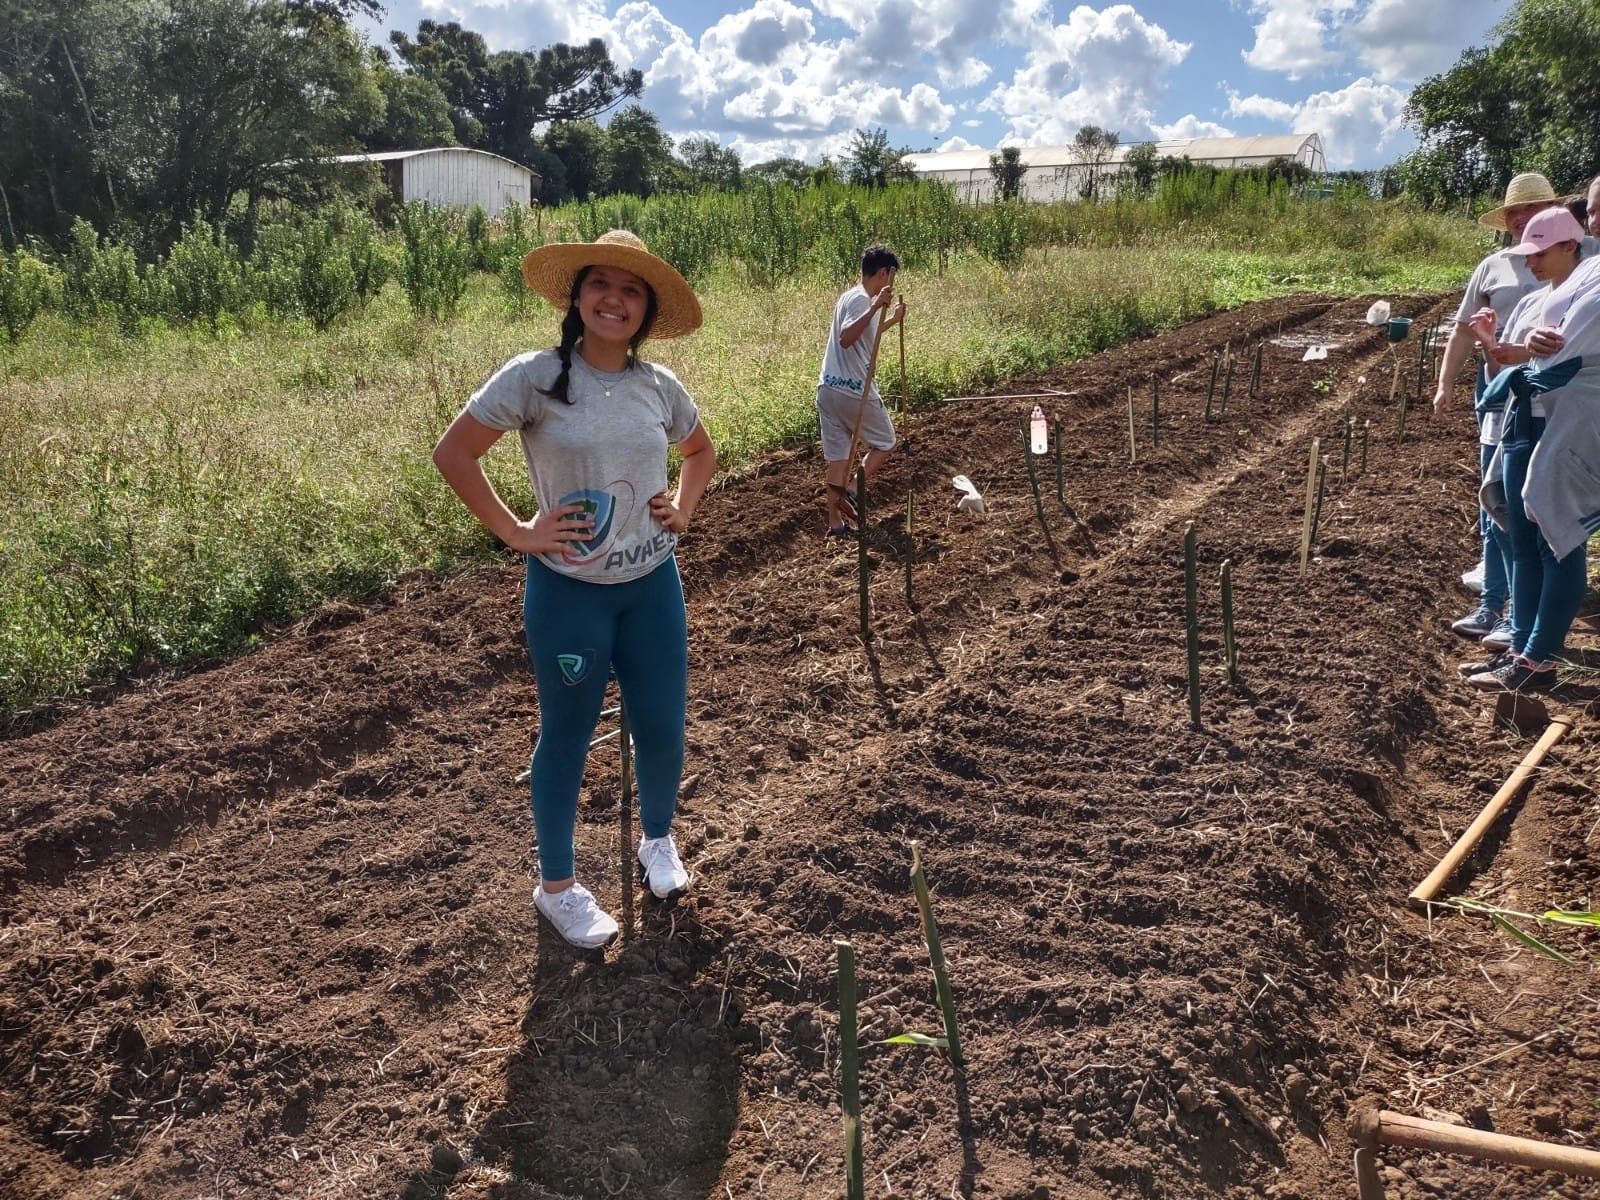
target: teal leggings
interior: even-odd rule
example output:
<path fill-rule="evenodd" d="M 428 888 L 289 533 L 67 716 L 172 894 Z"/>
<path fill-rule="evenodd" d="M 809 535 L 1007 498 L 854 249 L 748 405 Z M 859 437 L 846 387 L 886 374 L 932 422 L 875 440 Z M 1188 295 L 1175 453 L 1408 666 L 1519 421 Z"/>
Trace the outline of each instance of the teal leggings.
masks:
<path fill-rule="evenodd" d="M 685 604 L 675 558 L 669 558 L 643 578 L 617 584 L 595 584 L 560 575 L 531 555 L 527 560 L 524 614 L 527 648 L 536 678 L 541 725 L 532 760 L 531 799 L 541 878 L 560 881 L 574 875 L 574 833 L 582 774 L 610 675 L 614 669 L 627 710 L 634 744 L 641 830 L 647 838 L 669 834 L 683 769 L 687 679 L 687 633 Z"/>

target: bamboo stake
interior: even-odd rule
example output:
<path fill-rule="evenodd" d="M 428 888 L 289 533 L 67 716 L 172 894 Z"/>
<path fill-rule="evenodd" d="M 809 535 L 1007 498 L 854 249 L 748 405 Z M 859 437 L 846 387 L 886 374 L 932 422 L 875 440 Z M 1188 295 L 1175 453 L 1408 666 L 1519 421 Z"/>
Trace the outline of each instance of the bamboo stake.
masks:
<path fill-rule="evenodd" d="M 1386 1144 L 1437 1153 L 1452 1153 L 1508 1164 L 1590 1178 L 1600 1178 L 1600 1151 L 1590 1150 L 1479 1130 L 1388 1111 L 1362 1109 L 1351 1120 L 1351 1133 L 1358 1144 L 1371 1150 Z"/>
<path fill-rule="evenodd" d="M 1234 369 L 1234 358 L 1231 352 L 1231 343 L 1227 349 L 1223 390 L 1220 405 L 1220 415 L 1225 418 L 1231 390 L 1231 382 Z"/>
<path fill-rule="evenodd" d="M 868 365 L 863 384 L 863 393 L 852 435 L 850 448 L 846 459 L 846 463 L 854 463 L 859 441 L 859 435 L 874 384 L 876 366 L 883 330 L 880 316 L 878 326 L 875 332 Z M 858 516 L 858 529 L 861 523 Z"/>
<path fill-rule="evenodd" d="M 1320 460 L 1320 438 L 1313 438 L 1311 445 L 1304 513 L 1300 563 L 1300 575 L 1303 579 L 1307 573 L 1309 563 L 1312 533 L 1312 525 Z"/>
<path fill-rule="evenodd" d="M 841 1078 L 841 1105 L 843 1116 L 844 1149 L 847 1200 L 865 1200 L 864 1167 L 860 1112 L 859 1066 L 856 1002 L 856 983 L 853 947 L 849 941 L 836 940 L 834 944 L 838 963 L 839 1025 Z"/>
<path fill-rule="evenodd" d="M 1191 723 L 1197 727 L 1201 724 L 1201 695 L 1200 690 L 1196 563 L 1196 535 L 1194 521 L 1186 524 L 1184 538 L 1186 642 L 1188 674 L 1188 694 Z"/>
<path fill-rule="evenodd" d="M 1136 463 L 1135 417 L 1133 391 L 1131 383 L 1127 389 L 1128 403 L 1127 409 L 1128 415 L 1128 435 L 1130 463 Z"/>
<path fill-rule="evenodd" d="M 863 464 L 857 468 L 857 496 L 856 500 L 859 591 L 859 612 L 860 634 L 864 646 L 870 646 L 872 638 L 870 619 L 869 588 L 869 566 L 866 535 L 868 494 L 866 470 Z"/>
<path fill-rule="evenodd" d="M 1255 348 L 1249 385 L 1248 394 L 1251 399 L 1256 398 L 1258 387 L 1263 353 L 1264 343 L 1258 341 Z"/>
<path fill-rule="evenodd" d="M 905 334 L 905 324 L 903 318 L 897 327 L 899 335 L 899 366 L 900 400 L 897 412 L 903 415 L 908 409 L 909 402 L 907 378 Z"/>
<path fill-rule="evenodd" d="M 1063 464 L 1061 442 L 1061 420 L 1057 418 L 1053 421 L 1054 445 L 1054 457 L 1056 490 L 1059 503 L 1065 506 Z"/>
<path fill-rule="evenodd" d="M 948 976 L 939 933 L 932 909 L 930 892 L 920 860 L 920 843 L 911 841 L 912 859 L 911 878 L 921 913 L 925 938 L 929 953 L 949 1056 L 956 1072 L 965 1073 L 965 1066 L 960 1041 L 953 995 Z"/>
<path fill-rule="evenodd" d="M 1159 425 L 1160 411 L 1159 378 L 1152 375 L 1152 407 L 1153 421 L 1152 444 L 1153 448 L 1159 449 Z"/>
<path fill-rule="evenodd" d="M 915 611 L 916 607 L 913 592 L 913 570 L 916 553 L 916 546 L 914 529 L 915 513 L 915 493 L 907 492 L 906 529 L 907 549 L 905 557 L 905 593 L 908 610 Z"/>
<path fill-rule="evenodd" d="M 1347 414 L 1343 423 L 1343 447 L 1341 465 L 1340 482 L 1342 488 L 1346 482 L 1349 463 L 1354 421 L 1353 415 Z"/>
<path fill-rule="evenodd" d="M 1230 684 L 1238 684 L 1238 655 L 1235 635 L 1231 560 L 1224 560 L 1220 572 L 1220 580 L 1223 626 L 1225 677 Z"/>
<path fill-rule="evenodd" d="M 1211 419 L 1213 397 L 1219 371 L 1219 356 L 1214 354 L 1212 361 L 1204 414 L 1204 418 L 1208 423 Z"/>
<path fill-rule="evenodd" d="M 1364 476 L 1367 469 L 1368 444 L 1370 431 L 1370 419 L 1365 419 L 1363 426 L 1361 448 L 1360 473 Z"/>
<path fill-rule="evenodd" d="M 1408 901 L 1418 908 L 1435 899 L 1448 880 L 1516 796 L 1547 753 L 1571 730 L 1573 723 L 1570 719 L 1558 717 L 1552 720 L 1539 740 L 1434 870 L 1409 894 Z"/>
<path fill-rule="evenodd" d="M 633 874 L 634 854 L 632 824 L 633 761 L 631 727 L 626 702 L 619 704 L 621 770 L 621 817 L 620 879 L 622 895 L 622 929 L 624 941 L 631 941 L 634 929 L 634 897 Z"/>
<path fill-rule="evenodd" d="M 1316 497 L 1311 524 L 1311 539 L 1314 546 L 1320 525 L 1320 516 L 1323 506 L 1326 470 L 1327 464 L 1326 460 L 1319 460 L 1317 467 L 1317 482 Z"/>
<path fill-rule="evenodd" d="M 1021 425 L 1025 461 L 1032 494 L 1035 501 L 1037 515 L 1042 525 L 1047 529 L 1045 512 L 1042 502 L 1034 456 L 1032 452 L 1028 426 L 1028 422 L 1024 420 Z"/>

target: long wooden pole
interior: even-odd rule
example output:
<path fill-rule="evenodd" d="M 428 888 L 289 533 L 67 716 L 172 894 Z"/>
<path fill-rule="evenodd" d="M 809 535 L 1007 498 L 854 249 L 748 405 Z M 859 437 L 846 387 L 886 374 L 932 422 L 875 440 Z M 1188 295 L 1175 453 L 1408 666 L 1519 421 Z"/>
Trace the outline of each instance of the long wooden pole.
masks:
<path fill-rule="evenodd" d="M 1374 1150 L 1381 1145 L 1392 1145 L 1433 1152 L 1458 1154 L 1503 1163 L 1591 1178 L 1600 1178 L 1600 1152 L 1489 1132 L 1382 1110 L 1362 1109 L 1351 1118 L 1351 1132 L 1358 1145 Z"/>
<path fill-rule="evenodd" d="M 1411 892 L 1408 899 L 1415 906 L 1424 906 L 1435 898 L 1456 870 L 1516 796 L 1545 756 L 1572 728 L 1572 720 L 1558 717 L 1551 720 L 1543 735 L 1451 849 L 1424 881 Z"/>
<path fill-rule="evenodd" d="M 852 435 L 851 445 L 846 461 L 853 464 L 859 442 L 859 434 L 874 383 L 875 369 L 883 330 L 881 316 L 876 330 L 863 383 L 863 393 Z"/>

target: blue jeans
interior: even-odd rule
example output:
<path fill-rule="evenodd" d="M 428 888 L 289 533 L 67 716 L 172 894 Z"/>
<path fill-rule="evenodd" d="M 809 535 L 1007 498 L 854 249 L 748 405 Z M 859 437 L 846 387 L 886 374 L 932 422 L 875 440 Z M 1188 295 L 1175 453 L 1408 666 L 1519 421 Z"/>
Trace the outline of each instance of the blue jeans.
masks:
<path fill-rule="evenodd" d="M 1535 524 L 1528 519 L 1521 493 L 1528 474 L 1529 461 L 1546 424 L 1543 418 L 1526 418 L 1531 437 L 1519 437 L 1504 442 L 1504 481 L 1512 559 L 1512 650 L 1536 665 L 1561 656 L 1568 631 L 1579 610 L 1587 585 L 1586 547 L 1582 545 L 1558 561 Z"/>
<path fill-rule="evenodd" d="M 529 555 L 524 607 L 525 638 L 537 685 L 541 725 L 532 760 L 530 791 L 541 878 L 560 881 L 574 875 L 574 833 L 583 771 L 611 671 L 615 671 L 627 710 L 634 745 L 641 827 L 645 837 L 663 837 L 670 832 L 683 768 L 687 685 L 687 632 L 685 604 L 675 558 L 670 558 L 642 578 L 616 584 L 589 583 L 560 574 Z"/>
<path fill-rule="evenodd" d="M 1510 597 L 1511 563 L 1512 552 L 1509 536 L 1480 508 L 1480 534 L 1482 539 L 1484 571 L 1481 605 L 1502 614 Z M 1480 445 L 1480 481 L 1484 478 L 1495 447 L 1488 445 Z"/>

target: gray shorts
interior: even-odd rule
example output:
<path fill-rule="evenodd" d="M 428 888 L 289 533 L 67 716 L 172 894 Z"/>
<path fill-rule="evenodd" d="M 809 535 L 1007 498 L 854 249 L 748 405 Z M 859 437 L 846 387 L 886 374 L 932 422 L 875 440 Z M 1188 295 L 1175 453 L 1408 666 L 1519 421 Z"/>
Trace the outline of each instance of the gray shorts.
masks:
<path fill-rule="evenodd" d="M 879 396 L 874 395 L 867 402 L 863 413 L 861 397 L 848 392 L 819 386 L 816 395 L 824 460 L 828 462 L 839 462 L 849 458 L 852 433 L 859 415 L 860 423 L 859 443 L 873 449 L 887 451 L 896 444 L 896 436 L 891 419 Z"/>

